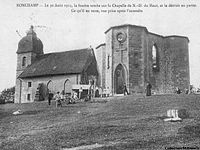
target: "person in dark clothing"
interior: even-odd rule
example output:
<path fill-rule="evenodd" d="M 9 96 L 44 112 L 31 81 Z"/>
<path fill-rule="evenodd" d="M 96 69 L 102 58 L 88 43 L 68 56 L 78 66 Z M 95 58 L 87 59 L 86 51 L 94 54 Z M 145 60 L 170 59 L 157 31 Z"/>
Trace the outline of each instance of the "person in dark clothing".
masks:
<path fill-rule="evenodd" d="M 100 97 L 99 90 L 97 88 L 95 92 L 95 97 Z"/>
<path fill-rule="evenodd" d="M 151 96 L 151 90 L 152 86 L 148 81 L 146 88 L 146 96 Z"/>
<path fill-rule="evenodd" d="M 176 87 L 176 93 L 179 94 L 181 93 L 181 89 L 180 91 L 179 87 Z"/>
<path fill-rule="evenodd" d="M 53 97 L 53 92 L 52 94 L 50 90 L 48 93 L 48 104 L 51 105 L 51 101 Z"/>
<path fill-rule="evenodd" d="M 125 83 L 124 84 L 123 90 L 124 94 L 124 95 L 128 95 L 129 94 Z"/>

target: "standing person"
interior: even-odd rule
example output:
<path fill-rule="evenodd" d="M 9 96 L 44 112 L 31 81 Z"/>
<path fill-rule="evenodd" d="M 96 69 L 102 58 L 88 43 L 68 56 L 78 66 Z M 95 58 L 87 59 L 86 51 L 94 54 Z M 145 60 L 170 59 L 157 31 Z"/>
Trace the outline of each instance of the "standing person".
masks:
<path fill-rule="evenodd" d="M 185 92 L 186 95 L 187 93 L 188 95 L 189 91 L 186 87 Z"/>
<path fill-rule="evenodd" d="M 148 82 L 147 81 L 146 92 L 146 96 L 151 96 L 151 91 L 152 85 Z"/>
<path fill-rule="evenodd" d="M 55 98 L 56 104 L 56 109 L 59 105 L 62 106 L 61 101 L 60 92 L 57 92 L 54 98 Z"/>
<path fill-rule="evenodd" d="M 70 104 L 75 104 L 75 101 L 78 100 L 78 94 L 74 91 L 73 90 L 72 96 L 70 102 Z"/>
<path fill-rule="evenodd" d="M 53 92 L 52 94 L 50 90 L 49 89 L 48 96 L 48 104 L 51 105 L 51 101 L 53 97 Z"/>
<path fill-rule="evenodd" d="M 176 87 L 176 93 L 179 94 L 181 93 L 181 89 L 180 91 L 179 87 Z"/>
<path fill-rule="evenodd" d="M 89 89 L 88 100 L 90 101 L 91 100 L 92 92 L 92 85 L 90 85 Z"/>
<path fill-rule="evenodd" d="M 127 94 L 128 95 L 129 94 L 125 83 L 124 84 L 123 91 L 125 96 Z"/>
<path fill-rule="evenodd" d="M 63 89 L 60 95 L 61 99 L 61 101 L 64 101 L 65 97 L 65 93 Z"/>

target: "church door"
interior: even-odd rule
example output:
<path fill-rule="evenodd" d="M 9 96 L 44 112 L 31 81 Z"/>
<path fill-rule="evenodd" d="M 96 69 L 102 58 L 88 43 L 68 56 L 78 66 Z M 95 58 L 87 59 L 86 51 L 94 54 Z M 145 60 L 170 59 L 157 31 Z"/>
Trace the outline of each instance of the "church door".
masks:
<path fill-rule="evenodd" d="M 125 72 L 124 67 L 120 64 L 116 67 L 115 71 L 114 78 L 115 93 L 118 94 L 123 94 L 123 90 L 125 81 Z"/>

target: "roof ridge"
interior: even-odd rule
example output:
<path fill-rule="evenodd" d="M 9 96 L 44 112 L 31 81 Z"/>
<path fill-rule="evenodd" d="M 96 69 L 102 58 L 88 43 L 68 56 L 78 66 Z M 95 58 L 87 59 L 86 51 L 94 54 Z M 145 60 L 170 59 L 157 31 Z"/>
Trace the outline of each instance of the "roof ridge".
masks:
<path fill-rule="evenodd" d="M 64 51 L 52 52 L 44 54 L 44 55 L 49 54 L 55 54 L 69 52 L 79 51 L 86 50 L 92 50 L 89 48 L 84 48 L 82 49 L 77 49 Z"/>

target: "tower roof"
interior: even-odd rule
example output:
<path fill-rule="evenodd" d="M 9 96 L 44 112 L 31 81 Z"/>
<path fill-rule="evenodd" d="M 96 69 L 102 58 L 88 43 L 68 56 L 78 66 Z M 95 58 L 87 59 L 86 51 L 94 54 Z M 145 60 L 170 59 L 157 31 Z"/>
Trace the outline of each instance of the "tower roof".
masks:
<path fill-rule="evenodd" d="M 43 54 L 43 46 L 42 41 L 38 38 L 37 37 L 37 36 L 34 30 L 33 31 L 33 27 L 32 25 L 27 33 L 27 35 L 20 40 L 18 44 L 18 47 L 17 54 L 31 52 L 33 52 L 37 54 Z"/>

